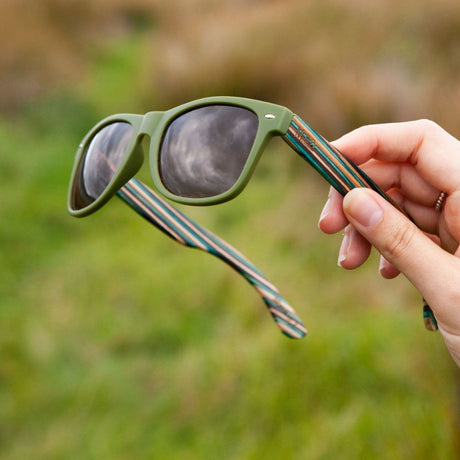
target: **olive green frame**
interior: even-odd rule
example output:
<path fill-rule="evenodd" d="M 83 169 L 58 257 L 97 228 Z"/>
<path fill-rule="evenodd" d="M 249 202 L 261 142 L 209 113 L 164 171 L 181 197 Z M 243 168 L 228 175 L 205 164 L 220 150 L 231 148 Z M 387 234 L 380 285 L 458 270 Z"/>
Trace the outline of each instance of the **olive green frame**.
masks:
<path fill-rule="evenodd" d="M 150 168 L 153 181 L 159 192 L 171 200 L 186 204 L 201 205 L 210 205 L 228 201 L 240 193 L 249 180 L 267 142 L 275 135 L 284 135 L 288 129 L 293 116 L 290 110 L 282 106 L 262 101 L 244 98 L 223 96 L 225 97 L 209 97 L 193 101 L 163 112 L 159 111 L 148 112 L 144 115 L 126 114 L 120 114 L 109 116 L 93 127 L 83 140 L 78 149 L 72 173 L 68 199 L 68 209 L 71 214 L 78 217 L 87 215 L 98 209 L 104 204 L 127 182 L 135 175 L 142 165 L 144 160 L 144 153 L 141 145 L 144 137 L 148 136 L 150 140 L 149 157 Z M 158 165 L 158 157 L 163 134 L 171 122 L 182 114 L 194 109 L 210 105 L 233 105 L 251 110 L 258 116 L 259 124 L 255 140 L 245 166 L 237 182 L 230 189 L 223 193 L 212 197 L 200 198 L 186 198 L 174 195 L 163 185 L 160 177 Z M 133 135 L 127 150 L 127 155 L 106 189 L 95 201 L 82 208 L 77 208 L 75 200 L 75 192 L 80 178 L 86 150 L 93 137 L 104 127 L 115 122 L 128 122 L 133 128 Z"/>
<path fill-rule="evenodd" d="M 153 181 L 159 192 L 168 198 L 181 203 L 196 205 L 211 205 L 230 200 L 241 192 L 249 180 L 267 142 L 275 135 L 279 135 L 306 161 L 316 170 L 337 190 L 343 195 L 355 187 L 367 187 L 373 189 L 408 217 L 404 210 L 396 203 L 370 178 L 357 166 L 345 157 L 310 126 L 288 109 L 282 106 L 262 101 L 244 98 L 223 96 L 205 98 L 193 101 L 163 112 L 150 112 L 144 115 L 125 114 L 113 115 L 99 122 L 84 138 L 78 149 L 72 173 L 68 197 L 68 209 L 71 214 L 78 217 L 88 215 L 101 207 L 122 187 L 133 177 L 143 164 L 144 156 L 141 144 L 144 137 L 150 136 L 149 162 Z M 158 156 L 164 132 L 171 122 L 182 114 L 198 107 L 213 105 L 232 105 L 249 109 L 258 116 L 259 124 L 255 140 L 244 168 L 237 182 L 228 191 L 212 197 L 200 198 L 186 198 L 174 195 L 162 184 L 158 166 Z M 79 183 L 86 150 L 94 135 L 104 127 L 117 121 L 130 123 L 133 128 L 134 134 L 128 147 L 126 157 L 104 192 L 93 202 L 80 208 L 76 204 L 75 193 Z M 424 318 L 427 329 L 437 330 L 436 319 L 429 305 L 424 302 Z"/>

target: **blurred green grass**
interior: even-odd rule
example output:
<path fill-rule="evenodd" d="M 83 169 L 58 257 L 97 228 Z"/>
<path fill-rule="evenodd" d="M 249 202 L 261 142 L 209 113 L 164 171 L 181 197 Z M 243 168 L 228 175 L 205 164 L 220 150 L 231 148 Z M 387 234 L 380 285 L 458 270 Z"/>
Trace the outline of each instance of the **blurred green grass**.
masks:
<path fill-rule="evenodd" d="M 189 98 L 217 92 L 245 92 L 255 98 L 260 90 L 267 99 L 279 77 L 256 88 L 264 73 L 242 52 L 235 57 L 240 80 L 216 85 L 208 65 L 182 82 L 168 60 L 146 61 L 153 42 L 143 26 L 100 43 L 91 53 L 82 78 L 42 92 L 32 103 L 25 103 L 0 119 L 0 199 L 2 255 L 0 259 L 0 457 L 7 459 L 40 458 L 293 458 L 427 458 L 454 459 L 458 453 L 458 413 L 454 368 L 438 335 L 424 332 L 418 295 L 404 279 L 387 282 L 376 276 L 376 260 L 350 274 L 335 266 L 339 237 L 325 237 L 315 227 L 328 186 L 280 141 L 273 141 L 244 194 L 230 203 L 210 208 L 180 208 L 242 251 L 273 281 L 301 315 L 310 332 L 304 341 L 290 341 L 279 333 L 254 290 L 228 267 L 209 255 L 183 248 L 149 226 L 115 198 L 97 214 L 82 220 L 72 219 L 65 211 L 66 191 L 75 149 L 87 129 L 100 118 L 114 111 L 145 111 L 170 104 L 180 97 Z M 342 121 L 331 115 L 332 126 L 348 126 L 365 117 L 370 108 L 346 105 Z M 326 27 L 343 8 L 338 1 L 329 13 L 315 4 Z M 157 18 L 154 34 L 183 20 L 180 15 L 173 20 Z M 164 84 L 148 80 L 158 65 L 158 75 L 173 72 Z M 319 125 L 327 126 L 327 109 L 316 110 Z M 258 9 L 251 11 L 242 35 L 246 41 L 250 26 Z M 183 33 L 183 47 L 191 46 L 185 39 L 200 27 L 195 24 Z M 287 7 L 288 18 L 306 15 L 305 11 Z M 272 98 L 292 100 L 290 87 Z M 354 85 L 345 84 L 346 99 L 355 91 Z M 274 21 L 273 10 L 269 9 L 263 21 Z M 303 98 L 293 104 L 317 107 Z M 384 105 L 381 113 L 397 114 Z M 252 87 L 244 77 L 247 72 L 253 80 Z M 156 36 L 155 47 L 165 43 Z M 220 66 L 231 62 L 223 56 Z"/>

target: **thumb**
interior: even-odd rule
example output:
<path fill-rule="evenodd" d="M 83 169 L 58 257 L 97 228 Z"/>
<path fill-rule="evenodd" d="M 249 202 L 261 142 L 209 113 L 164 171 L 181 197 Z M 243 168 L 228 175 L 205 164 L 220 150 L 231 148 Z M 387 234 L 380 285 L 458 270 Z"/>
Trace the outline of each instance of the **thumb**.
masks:
<path fill-rule="evenodd" d="M 383 256 L 403 273 L 423 295 L 433 309 L 438 321 L 452 327 L 452 313 L 451 308 L 458 305 L 458 280 L 460 272 L 460 266 L 459 259 L 444 251 L 429 238 L 400 212 L 383 198 L 372 190 L 361 188 L 350 191 L 344 198 L 343 209 L 348 220 Z"/>

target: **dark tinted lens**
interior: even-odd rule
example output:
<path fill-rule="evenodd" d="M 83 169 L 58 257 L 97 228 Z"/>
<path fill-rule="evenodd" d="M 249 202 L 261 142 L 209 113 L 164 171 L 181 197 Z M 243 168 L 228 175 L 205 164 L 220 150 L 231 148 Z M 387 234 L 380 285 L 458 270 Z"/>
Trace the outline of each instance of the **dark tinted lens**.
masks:
<path fill-rule="evenodd" d="M 230 189 L 238 179 L 245 165 L 257 134 L 258 124 L 258 117 L 252 111 L 235 106 L 213 105 L 192 110 L 176 118 L 168 127 L 162 142 L 159 160 L 159 166 L 162 182 L 169 191 L 178 196 L 195 198 L 216 196 Z"/>
<path fill-rule="evenodd" d="M 132 127 L 129 123 L 123 122 L 115 122 L 101 129 L 93 138 L 87 148 L 83 162 L 80 170 L 79 181 L 75 195 L 75 201 L 76 207 L 81 209 L 94 201 L 103 193 L 114 176 L 125 157 L 126 152 L 132 136 Z"/>

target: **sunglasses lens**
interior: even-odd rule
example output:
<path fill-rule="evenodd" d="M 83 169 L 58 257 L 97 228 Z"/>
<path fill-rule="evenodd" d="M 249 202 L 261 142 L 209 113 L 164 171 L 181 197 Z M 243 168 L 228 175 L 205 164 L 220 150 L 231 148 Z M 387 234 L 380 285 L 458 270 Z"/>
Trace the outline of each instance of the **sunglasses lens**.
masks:
<path fill-rule="evenodd" d="M 160 150 L 159 162 L 160 176 L 165 187 L 176 196 L 195 198 L 200 198 L 216 196 L 227 191 L 236 183 L 245 165 L 256 137 L 258 126 L 258 118 L 256 114 L 246 108 L 224 105 L 212 105 L 192 110 L 178 117 L 170 124 L 165 133 Z"/>
<path fill-rule="evenodd" d="M 115 122 L 103 128 L 93 137 L 88 146 L 84 156 L 84 160 L 80 169 L 78 183 L 75 189 L 74 198 L 74 202 L 76 209 L 82 209 L 96 200 L 106 189 L 108 185 L 118 170 L 125 156 L 132 137 L 133 128 L 129 123 L 123 122 Z"/>

